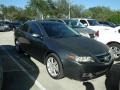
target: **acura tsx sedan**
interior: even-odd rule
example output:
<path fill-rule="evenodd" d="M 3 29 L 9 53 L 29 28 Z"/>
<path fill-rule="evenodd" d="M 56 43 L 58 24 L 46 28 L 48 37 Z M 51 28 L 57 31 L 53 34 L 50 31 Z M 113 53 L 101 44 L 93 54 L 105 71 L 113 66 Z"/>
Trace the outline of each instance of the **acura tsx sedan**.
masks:
<path fill-rule="evenodd" d="M 64 77 L 65 76 L 75 79 L 83 80 L 87 80 L 98 77 L 105 74 L 110 68 L 113 63 L 112 57 L 109 51 L 109 48 L 105 45 L 92 39 L 85 37 L 79 34 L 72 29 L 66 25 L 62 23 L 50 21 L 29 21 L 25 23 L 19 28 L 19 29 L 14 32 L 15 40 L 15 47 L 18 52 L 22 52 L 26 53 L 31 56 L 45 64 L 46 66 L 47 71 L 50 76 L 55 79 L 60 79 Z"/>

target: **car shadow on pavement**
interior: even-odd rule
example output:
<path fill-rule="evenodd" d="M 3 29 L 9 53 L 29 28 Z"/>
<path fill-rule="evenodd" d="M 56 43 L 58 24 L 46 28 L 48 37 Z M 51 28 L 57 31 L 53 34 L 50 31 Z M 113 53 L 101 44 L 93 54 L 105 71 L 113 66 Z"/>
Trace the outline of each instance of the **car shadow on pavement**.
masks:
<path fill-rule="evenodd" d="M 23 54 L 18 54 L 15 49 L 14 46 L 8 45 L 1 45 L 0 48 L 0 57 L 2 61 L 3 65 L 2 64 L 3 68 L 3 81 L 2 90 L 30 90 L 33 85 L 34 85 L 35 81 L 37 78 L 40 72 L 37 66 L 32 61 L 30 58 L 31 57 L 26 56 Z"/>
<path fill-rule="evenodd" d="M 120 86 L 120 62 L 119 62 L 115 64 L 114 63 L 110 70 L 108 74 L 107 75 L 106 82 L 105 80 L 106 90 L 120 90 L 119 86 L 120 88 L 119 84 Z"/>

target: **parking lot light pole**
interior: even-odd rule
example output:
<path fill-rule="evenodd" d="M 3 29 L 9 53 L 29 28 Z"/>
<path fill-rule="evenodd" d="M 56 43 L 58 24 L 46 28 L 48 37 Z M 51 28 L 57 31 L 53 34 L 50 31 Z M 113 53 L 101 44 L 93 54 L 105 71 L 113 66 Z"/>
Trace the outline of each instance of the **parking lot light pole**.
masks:
<path fill-rule="evenodd" d="M 70 4 L 70 0 L 69 1 L 69 20 L 71 17 L 71 9 L 70 11 L 71 7 Z"/>

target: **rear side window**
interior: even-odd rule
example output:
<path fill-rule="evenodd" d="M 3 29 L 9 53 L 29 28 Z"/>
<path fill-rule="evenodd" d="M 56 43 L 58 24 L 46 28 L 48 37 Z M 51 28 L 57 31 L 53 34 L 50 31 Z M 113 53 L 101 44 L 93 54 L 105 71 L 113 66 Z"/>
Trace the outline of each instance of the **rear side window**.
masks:
<path fill-rule="evenodd" d="M 84 20 L 80 20 L 80 21 L 82 24 L 86 24 L 88 23 Z"/>
<path fill-rule="evenodd" d="M 28 24 L 25 24 L 23 25 L 19 28 L 23 31 L 27 32 L 28 30 Z"/>

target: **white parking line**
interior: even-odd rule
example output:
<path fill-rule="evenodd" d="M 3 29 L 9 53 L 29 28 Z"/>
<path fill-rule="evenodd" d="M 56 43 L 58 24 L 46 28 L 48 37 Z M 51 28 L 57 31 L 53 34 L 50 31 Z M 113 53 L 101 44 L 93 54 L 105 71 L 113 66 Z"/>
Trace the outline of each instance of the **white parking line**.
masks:
<path fill-rule="evenodd" d="M 6 52 L 11 59 L 17 64 L 20 68 L 21 69 L 25 72 L 32 81 L 35 81 L 35 85 L 41 90 L 46 90 L 45 86 L 44 88 L 42 84 L 39 83 L 41 82 L 39 82 L 26 70 L 21 64 L 17 62 L 14 58 L 4 47 L 0 46 L 2 50 Z"/>

